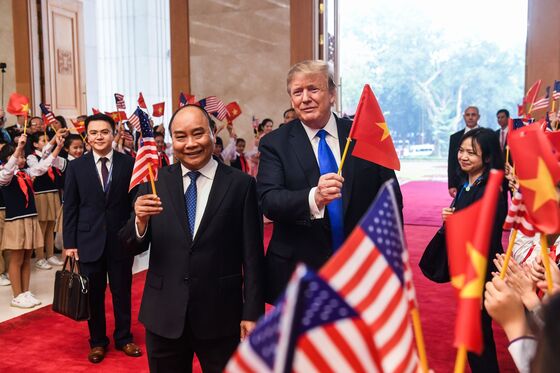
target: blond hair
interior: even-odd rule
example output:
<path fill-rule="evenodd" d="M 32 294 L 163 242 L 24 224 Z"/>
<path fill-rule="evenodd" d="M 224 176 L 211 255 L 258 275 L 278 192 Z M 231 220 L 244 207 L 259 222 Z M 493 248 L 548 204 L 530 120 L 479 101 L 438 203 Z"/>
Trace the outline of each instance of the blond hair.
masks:
<path fill-rule="evenodd" d="M 290 85 L 293 79 L 295 74 L 301 73 L 305 75 L 318 74 L 322 74 L 326 79 L 328 83 L 328 87 L 329 91 L 334 93 L 336 86 L 333 73 L 329 67 L 328 63 L 324 61 L 320 60 L 307 60 L 296 63 L 292 66 L 288 72 L 287 77 L 287 91 L 290 95 Z"/>

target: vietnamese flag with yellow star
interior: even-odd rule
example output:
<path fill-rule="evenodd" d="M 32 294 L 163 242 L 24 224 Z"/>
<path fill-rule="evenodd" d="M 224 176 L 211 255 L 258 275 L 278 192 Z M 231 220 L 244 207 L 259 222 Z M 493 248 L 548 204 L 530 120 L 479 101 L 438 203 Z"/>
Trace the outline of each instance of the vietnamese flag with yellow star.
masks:
<path fill-rule="evenodd" d="M 152 105 L 153 107 L 153 112 L 152 116 L 155 117 L 160 117 L 164 115 L 165 106 L 165 102 L 161 102 Z"/>
<path fill-rule="evenodd" d="M 13 115 L 18 116 L 22 115 L 27 117 L 29 114 L 30 105 L 29 100 L 26 96 L 18 93 L 11 93 L 6 109 L 9 113 Z"/>
<path fill-rule="evenodd" d="M 349 137 L 356 140 L 352 153 L 352 155 L 369 161 L 394 170 L 400 170 L 400 162 L 398 157 L 386 122 L 380 107 L 374 94 L 369 85 L 365 84 L 357 109 Z"/>
<path fill-rule="evenodd" d="M 539 230 L 547 234 L 560 232 L 560 211 L 556 186 L 560 180 L 560 167 L 554 152 L 553 146 L 545 133 L 535 126 L 529 126 L 513 132 L 509 137 L 508 142 L 515 167 L 515 171 L 519 181 L 521 192 L 523 196 L 527 212 L 534 226 Z"/>
<path fill-rule="evenodd" d="M 445 226 L 451 284 L 457 290 L 458 302 L 454 346 L 458 348 L 463 346 L 469 351 L 481 354 L 484 348 L 482 335 L 481 316 L 482 295 L 487 271 L 488 253 L 497 210 L 497 203 L 503 178 L 503 171 L 491 169 L 483 197 L 472 205 L 454 213 L 447 219 Z"/>

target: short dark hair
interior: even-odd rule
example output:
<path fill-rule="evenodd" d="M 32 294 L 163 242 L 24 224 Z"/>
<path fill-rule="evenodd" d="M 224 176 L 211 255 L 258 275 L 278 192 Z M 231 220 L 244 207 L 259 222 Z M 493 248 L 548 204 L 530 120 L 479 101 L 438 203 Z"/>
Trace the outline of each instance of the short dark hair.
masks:
<path fill-rule="evenodd" d="M 508 119 L 510 116 L 510 114 L 508 110 L 506 109 L 501 109 L 497 111 L 496 116 L 500 114 L 500 113 L 504 113 Z"/>
<path fill-rule="evenodd" d="M 29 135 L 29 140 L 28 142 L 35 148 L 34 144 L 39 142 L 42 136 L 43 138 L 44 134 L 40 132 L 36 132 L 34 133 Z"/>
<path fill-rule="evenodd" d="M 56 119 L 61 123 L 61 127 L 63 128 L 67 128 L 67 124 L 65 118 L 63 116 L 59 115 L 60 116 L 55 116 Z"/>
<path fill-rule="evenodd" d="M 241 142 L 246 143 L 245 139 L 241 138 L 237 138 L 236 141 L 236 145 L 237 145 Z"/>
<path fill-rule="evenodd" d="M 83 143 L 83 139 L 80 135 L 76 134 L 68 134 L 64 142 L 64 146 L 65 148 L 69 148 L 73 141 L 77 141 L 77 140 Z"/>
<path fill-rule="evenodd" d="M 154 130 L 154 139 L 157 137 L 165 137 L 163 136 L 165 135 L 160 132 L 155 132 Z"/>
<path fill-rule="evenodd" d="M 220 138 L 222 137 L 216 136 L 215 141 L 216 145 L 219 145 L 223 147 L 223 140 Z"/>
<path fill-rule="evenodd" d="M 200 110 L 204 115 L 208 122 L 208 125 L 210 130 L 213 136 L 212 122 L 213 122 L 208 113 L 205 109 L 197 105 L 186 105 L 177 109 L 173 114 L 171 118 L 168 126 L 168 130 L 170 134 L 172 134 L 171 127 L 174 119 L 177 114 L 182 110 L 186 108 L 196 108 Z"/>
<path fill-rule="evenodd" d="M 98 113 L 87 117 L 85 121 L 85 125 L 86 131 L 87 132 L 89 124 L 92 121 L 104 121 L 108 123 L 111 127 L 114 132 L 115 128 L 115 123 L 112 117 L 102 113 Z"/>
<path fill-rule="evenodd" d="M 483 177 L 487 179 L 490 170 L 493 169 L 504 170 L 504 162 L 502 153 L 498 138 L 493 130 L 486 128 L 479 127 L 468 131 L 468 132 L 463 135 L 460 141 L 460 146 L 467 138 L 472 138 L 473 145 L 477 144 L 482 154 L 480 154 L 484 168 L 483 173 Z M 461 170 L 461 175 L 465 175 Z"/>
<path fill-rule="evenodd" d="M 287 113 L 291 112 L 295 112 L 295 109 L 294 108 L 290 108 L 286 110 L 285 110 L 283 114 L 283 118 L 285 117 Z"/>
<path fill-rule="evenodd" d="M 35 119 L 40 119 L 38 120 L 42 121 L 44 120 L 40 117 L 38 116 L 34 116 L 29 119 L 29 123 L 31 123 L 31 121 Z"/>
<path fill-rule="evenodd" d="M 7 162 L 9 158 L 15 151 L 15 147 L 11 144 L 5 144 L 0 150 L 0 162 L 3 164 L 7 163 Z"/>

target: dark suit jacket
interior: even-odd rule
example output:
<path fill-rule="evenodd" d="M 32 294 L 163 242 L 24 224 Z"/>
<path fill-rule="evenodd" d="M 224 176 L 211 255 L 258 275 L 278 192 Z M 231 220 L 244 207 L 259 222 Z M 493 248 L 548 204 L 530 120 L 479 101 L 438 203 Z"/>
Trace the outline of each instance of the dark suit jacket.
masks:
<path fill-rule="evenodd" d="M 459 164 L 457 155 L 460 144 L 460 141 L 464 133 L 465 129 L 456 132 L 450 136 L 448 158 L 448 163 L 447 167 L 448 175 L 448 188 L 457 188 L 457 190 L 460 190 L 462 186 L 462 180 L 459 171 Z"/>
<path fill-rule="evenodd" d="M 134 161 L 130 156 L 114 151 L 113 156 L 112 177 L 107 195 L 105 195 L 94 160 L 92 151 L 83 156 L 68 163 L 67 171 L 65 176 L 64 197 L 64 222 L 63 231 L 64 247 L 78 247 L 80 261 L 85 263 L 97 261 L 104 252 L 116 260 L 129 257 L 133 254 L 123 248 L 118 238 L 118 232 L 126 223 L 131 213 L 135 190 L 128 192 Z"/>
<path fill-rule="evenodd" d="M 263 266 L 263 238 L 257 201 L 255 183 L 253 178 L 226 165 L 219 163 L 205 210 L 194 240 L 188 229 L 180 162 L 160 170 L 156 187 L 163 206 L 163 213 L 151 217 L 145 236 L 140 241 L 136 236 L 134 214 L 122 234 L 130 250 L 140 247 L 145 250 L 151 242 L 150 260 L 139 318 L 148 330 L 166 338 L 179 338 L 182 334 L 187 320 L 192 331 L 198 338 L 207 339 L 239 335 L 241 319 L 255 321 L 264 311 L 262 274 Z M 148 183 L 140 186 L 138 195 L 151 193 Z"/>
<path fill-rule="evenodd" d="M 259 143 L 260 161 L 257 179 L 257 185 L 260 201 L 264 215 L 274 221 L 274 231 L 267 253 L 267 302 L 272 303 L 284 288 L 292 273 L 297 262 L 303 262 L 315 269 L 320 268 L 332 254 L 330 226 L 326 209 L 324 219 L 311 219 L 308 197 L 310 190 L 317 185 L 320 175 L 318 164 L 311 144 L 302 123 L 297 119 L 263 137 Z M 344 212 L 344 229 L 346 238 L 368 209 L 382 184 L 392 178 L 396 178 L 394 171 L 378 165 L 350 155 L 353 148 L 352 144 L 342 170 L 344 181 L 342 192 Z M 336 118 L 341 155 L 351 127 L 351 121 Z M 398 204 L 402 208 L 401 190 L 397 190 Z"/>

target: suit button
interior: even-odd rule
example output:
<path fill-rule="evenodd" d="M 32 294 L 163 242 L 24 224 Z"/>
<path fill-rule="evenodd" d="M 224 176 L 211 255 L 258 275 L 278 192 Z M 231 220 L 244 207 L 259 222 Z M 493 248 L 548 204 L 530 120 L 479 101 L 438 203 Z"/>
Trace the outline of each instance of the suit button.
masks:
<path fill-rule="evenodd" d="M 189 276 L 185 276 L 187 277 L 184 277 L 184 281 L 189 282 L 190 282 L 191 278 Z"/>

